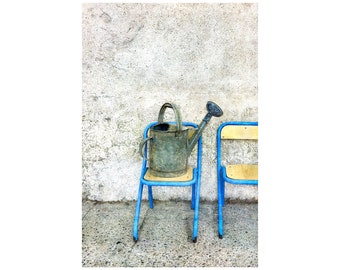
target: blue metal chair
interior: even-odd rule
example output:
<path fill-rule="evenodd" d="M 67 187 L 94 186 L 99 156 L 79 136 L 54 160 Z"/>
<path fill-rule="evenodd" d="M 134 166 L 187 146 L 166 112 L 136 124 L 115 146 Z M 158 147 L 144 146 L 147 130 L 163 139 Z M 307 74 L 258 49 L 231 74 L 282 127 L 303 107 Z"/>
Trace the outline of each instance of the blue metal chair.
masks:
<path fill-rule="evenodd" d="M 258 185 L 258 164 L 235 164 L 224 166 L 222 164 L 222 159 L 221 140 L 258 140 L 258 122 L 246 122 L 236 121 L 234 122 L 225 122 L 220 125 L 217 131 L 217 138 L 216 136 L 217 144 L 217 175 L 218 197 L 218 228 L 219 238 L 223 239 L 223 218 L 222 211 L 225 201 L 225 182 L 232 184 L 243 185 Z"/>
<path fill-rule="evenodd" d="M 182 176 L 171 178 L 162 178 L 152 175 L 148 169 L 147 158 L 148 151 L 147 150 L 147 144 L 145 145 L 144 152 L 144 157 L 142 163 L 142 168 L 140 178 L 140 182 L 134 220 L 133 229 L 133 238 L 136 243 L 138 240 L 138 233 L 140 210 L 142 201 L 142 197 L 143 189 L 145 185 L 148 187 L 148 194 L 149 206 L 152 210 L 153 206 L 152 186 L 175 186 L 180 187 L 191 186 L 191 207 L 194 211 L 193 227 L 192 236 L 192 240 L 195 244 L 197 242 L 198 230 L 199 207 L 200 195 L 201 164 L 202 154 L 202 134 L 197 141 L 197 155 L 196 164 L 193 166 L 188 166 L 187 173 Z M 144 129 L 143 139 L 148 138 L 148 133 L 150 128 L 159 122 L 152 122 Z M 182 125 L 184 126 L 196 128 L 199 127 L 195 124 L 190 122 L 183 122 Z"/>

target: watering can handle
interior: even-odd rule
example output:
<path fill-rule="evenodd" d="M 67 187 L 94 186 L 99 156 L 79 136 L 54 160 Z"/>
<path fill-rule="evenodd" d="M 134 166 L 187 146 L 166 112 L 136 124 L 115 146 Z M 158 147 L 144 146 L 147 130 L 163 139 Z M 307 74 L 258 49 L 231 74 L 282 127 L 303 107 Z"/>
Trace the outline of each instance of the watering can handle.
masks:
<path fill-rule="evenodd" d="M 141 156 L 143 159 L 145 158 L 143 148 L 144 150 L 144 146 L 147 141 L 152 139 L 152 137 L 149 137 L 145 139 L 140 143 L 139 148 L 139 152 Z M 147 158 L 146 160 L 148 160 Z"/>
<path fill-rule="evenodd" d="M 162 123 L 164 122 L 163 119 L 164 113 L 166 108 L 172 108 L 175 114 L 176 119 L 176 123 L 177 131 L 181 131 L 182 129 L 182 124 L 181 115 L 176 105 L 171 103 L 164 103 L 159 112 L 158 121 L 158 123 Z"/>

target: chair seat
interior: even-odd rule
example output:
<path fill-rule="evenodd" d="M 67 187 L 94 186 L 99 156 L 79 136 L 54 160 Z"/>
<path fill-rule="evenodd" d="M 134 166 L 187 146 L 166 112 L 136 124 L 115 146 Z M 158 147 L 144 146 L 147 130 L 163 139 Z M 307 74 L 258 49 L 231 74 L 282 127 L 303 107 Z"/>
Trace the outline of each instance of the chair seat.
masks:
<path fill-rule="evenodd" d="M 258 165 L 250 164 L 235 164 L 233 165 L 227 165 L 227 176 L 232 179 L 243 179 L 241 180 L 252 179 L 257 180 L 258 178 Z"/>
<path fill-rule="evenodd" d="M 186 173 L 182 175 L 176 177 L 166 178 L 160 177 L 153 175 L 149 169 L 149 167 L 147 170 L 144 176 L 144 179 L 150 181 L 162 181 L 167 182 L 165 181 L 174 182 L 182 182 L 189 181 L 193 179 L 193 167 L 189 166 L 188 167 Z"/>

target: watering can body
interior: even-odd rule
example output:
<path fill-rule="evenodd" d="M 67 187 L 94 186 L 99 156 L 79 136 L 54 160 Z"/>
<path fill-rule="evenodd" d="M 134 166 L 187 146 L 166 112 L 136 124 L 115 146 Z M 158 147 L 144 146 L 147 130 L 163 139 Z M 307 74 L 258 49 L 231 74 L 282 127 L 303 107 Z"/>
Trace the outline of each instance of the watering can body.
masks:
<path fill-rule="evenodd" d="M 165 103 L 160 110 L 158 118 L 158 124 L 150 128 L 149 133 L 150 131 L 149 137 L 141 142 L 139 150 L 141 155 L 143 156 L 143 152 L 142 150 L 145 143 L 149 142 L 149 151 L 148 158 L 150 173 L 156 176 L 168 178 L 175 177 L 185 174 L 187 170 L 188 160 L 190 154 L 207 123 L 213 115 L 206 116 L 197 129 L 193 129 L 187 128 L 183 129 L 182 124 L 181 115 L 176 105 L 171 103 Z M 170 108 L 174 111 L 176 119 L 176 124 L 165 123 L 163 120 L 164 113 L 166 108 Z M 222 110 L 218 107 L 219 111 L 218 114 L 222 115 Z"/>
<path fill-rule="evenodd" d="M 149 156 L 150 160 L 149 167 L 153 175 L 161 177 L 175 177 L 186 173 L 188 161 L 188 129 L 177 131 L 175 125 L 168 125 L 169 129 L 165 131 L 166 130 L 157 130 L 158 124 L 150 129 L 150 136 L 151 138 L 149 146 L 150 147 Z"/>

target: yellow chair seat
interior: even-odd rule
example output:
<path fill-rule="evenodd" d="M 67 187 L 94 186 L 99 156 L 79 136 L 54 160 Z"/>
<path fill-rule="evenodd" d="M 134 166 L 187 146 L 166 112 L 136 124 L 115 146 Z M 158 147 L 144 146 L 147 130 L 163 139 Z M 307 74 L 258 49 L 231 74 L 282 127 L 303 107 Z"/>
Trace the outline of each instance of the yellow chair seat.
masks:
<path fill-rule="evenodd" d="M 257 180 L 258 178 L 258 165 L 248 164 L 235 164 L 233 165 L 227 165 L 227 175 L 229 178 L 236 179 L 246 180 L 249 179 Z"/>
<path fill-rule="evenodd" d="M 235 125 L 237 126 L 231 125 L 227 125 L 222 129 L 221 134 L 221 139 L 243 139 L 247 140 L 248 139 L 252 139 L 257 140 L 258 138 L 258 127 L 256 126 L 249 126 L 239 125 L 241 126 Z"/>
<path fill-rule="evenodd" d="M 148 168 L 144 176 L 144 179 L 150 181 L 165 181 L 176 182 L 180 182 L 189 181 L 193 179 L 193 167 L 188 166 L 187 171 L 185 174 L 175 177 L 167 178 L 159 177 L 151 174 L 151 172 Z"/>

